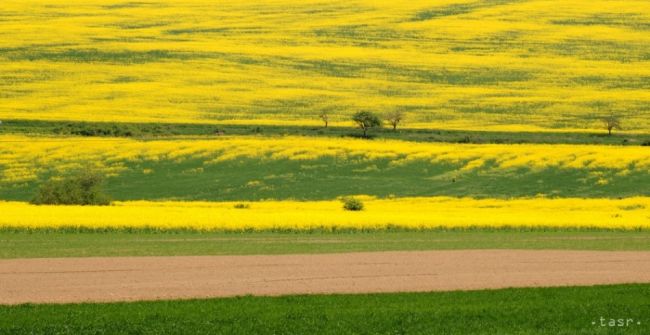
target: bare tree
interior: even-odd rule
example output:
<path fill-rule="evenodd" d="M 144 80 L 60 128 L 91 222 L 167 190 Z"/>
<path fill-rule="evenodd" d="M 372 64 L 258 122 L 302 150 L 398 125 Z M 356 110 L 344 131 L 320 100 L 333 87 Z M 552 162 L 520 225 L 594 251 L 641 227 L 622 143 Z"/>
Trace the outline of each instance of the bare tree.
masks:
<path fill-rule="evenodd" d="M 393 131 L 396 131 L 397 127 L 404 118 L 404 114 L 402 111 L 396 110 L 390 112 L 386 114 L 385 119 L 389 122 L 393 129 Z"/>
<path fill-rule="evenodd" d="M 602 118 L 602 121 L 604 125 L 608 132 L 608 135 L 611 136 L 612 134 L 612 130 L 615 129 L 620 130 L 622 129 L 621 124 L 620 118 L 612 114 L 612 115 L 607 116 Z"/>
<path fill-rule="evenodd" d="M 319 118 L 324 122 L 324 127 L 327 128 L 328 128 L 329 118 L 329 113 L 327 111 L 323 111 L 319 114 Z"/>

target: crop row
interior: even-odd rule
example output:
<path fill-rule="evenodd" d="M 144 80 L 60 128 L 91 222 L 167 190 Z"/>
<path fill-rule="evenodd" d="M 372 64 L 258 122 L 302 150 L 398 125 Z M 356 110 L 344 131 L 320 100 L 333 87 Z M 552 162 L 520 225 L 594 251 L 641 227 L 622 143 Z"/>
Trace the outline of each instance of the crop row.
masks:
<path fill-rule="evenodd" d="M 618 200 L 565 198 L 560 199 L 531 198 L 506 200 L 439 197 L 423 198 L 398 198 L 381 200 L 360 196 L 366 207 L 361 211 L 345 211 L 338 200 L 305 202 L 295 201 L 269 201 L 238 203 L 234 202 L 151 202 L 147 201 L 117 202 L 112 206 L 37 206 L 19 202 L 0 202 L 0 227 L 7 229 L 152 229 L 156 230 L 177 229 L 218 230 L 240 231 L 245 230 L 382 229 L 415 229 L 488 227 L 495 228 L 513 227 L 518 228 L 563 228 L 650 229 L 650 198 L 644 197 L 630 198 Z"/>

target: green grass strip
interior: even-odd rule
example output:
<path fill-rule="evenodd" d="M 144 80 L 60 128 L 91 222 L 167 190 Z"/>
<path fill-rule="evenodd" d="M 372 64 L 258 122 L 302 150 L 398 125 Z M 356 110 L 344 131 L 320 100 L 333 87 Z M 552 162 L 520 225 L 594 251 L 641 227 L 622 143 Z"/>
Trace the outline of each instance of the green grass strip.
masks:
<path fill-rule="evenodd" d="M 414 250 L 493 249 L 545 249 L 568 250 L 626 250 L 635 251 L 650 250 L 650 231 L 610 231 L 596 230 L 590 231 L 532 230 L 528 231 L 514 230 L 440 230 L 418 231 L 368 231 L 326 232 L 322 231 L 302 232 L 227 232 L 167 231 L 75 231 L 38 230 L 34 231 L 0 231 L 0 258 L 78 257 L 97 256 L 149 256 L 297 254 L 354 252 Z"/>
<path fill-rule="evenodd" d="M 278 125 L 196 124 L 159 123 L 94 122 L 26 120 L 4 120 L 0 133 L 10 134 L 57 135 L 104 137 L 130 137 L 144 139 L 171 136 L 222 135 L 307 136 L 330 137 L 361 137 L 361 131 L 353 127 L 331 127 Z M 396 132 L 389 128 L 372 130 L 370 137 L 377 139 L 392 139 L 409 141 L 426 142 L 518 144 L 527 143 L 554 144 L 594 144 L 625 145 L 650 145 L 650 134 L 615 134 L 609 137 L 605 131 L 590 133 L 574 133 L 561 131 L 553 132 L 524 132 L 424 129 L 399 128 Z"/>

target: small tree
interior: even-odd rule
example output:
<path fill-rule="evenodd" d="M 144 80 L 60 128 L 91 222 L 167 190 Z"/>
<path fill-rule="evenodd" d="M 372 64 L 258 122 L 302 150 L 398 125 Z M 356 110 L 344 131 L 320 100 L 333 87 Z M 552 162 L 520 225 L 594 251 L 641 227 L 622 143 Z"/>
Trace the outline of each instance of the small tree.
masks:
<path fill-rule="evenodd" d="M 608 132 L 608 135 L 611 136 L 612 134 L 612 130 L 615 129 L 621 130 L 622 129 L 621 124 L 621 122 L 619 118 L 613 115 L 612 115 L 602 118 L 602 121 L 604 125 Z"/>
<path fill-rule="evenodd" d="M 103 176 L 98 173 L 87 170 L 85 170 L 61 179 L 51 179 L 41 185 L 36 196 L 32 201 L 33 204 L 42 205 L 110 205 L 110 198 L 102 192 Z"/>
<path fill-rule="evenodd" d="M 342 201 L 344 210 L 351 211 L 361 211 L 364 209 L 364 205 L 362 201 L 353 197 L 345 197 L 340 200 Z"/>
<path fill-rule="evenodd" d="M 393 129 L 393 131 L 396 131 L 396 129 L 400 122 L 404 119 L 404 113 L 398 110 L 394 111 L 390 112 L 386 115 L 385 119 L 389 122 Z"/>
<path fill-rule="evenodd" d="M 363 131 L 363 136 L 367 138 L 367 133 L 369 129 L 373 128 L 377 128 L 381 127 L 381 121 L 379 117 L 372 112 L 362 111 L 357 113 L 353 115 L 352 119 Z"/>
<path fill-rule="evenodd" d="M 319 114 L 319 118 L 324 122 L 324 128 L 328 128 L 329 118 L 329 113 L 327 111 L 323 111 Z"/>

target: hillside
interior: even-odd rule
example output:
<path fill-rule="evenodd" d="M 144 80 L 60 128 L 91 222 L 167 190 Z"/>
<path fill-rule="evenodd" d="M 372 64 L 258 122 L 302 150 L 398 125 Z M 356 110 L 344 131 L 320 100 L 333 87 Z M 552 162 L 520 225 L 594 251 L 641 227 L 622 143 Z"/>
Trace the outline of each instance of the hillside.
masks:
<path fill-rule="evenodd" d="M 391 2 L 363 0 L 352 1 L 272 0 L 249 2 L 194 0 L 184 1 L 160 0 L 113 3 L 104 1 L 7 0 L 0 15 L 0 120 L 67 120 L 180 123 L 319 124 L 318 113 L 328 111 L 334 124 L 348 125 L 351 113 L 366 109 L 381 113 L 397 109 L 407 112 L 407 127 L 510 130 L 582 130 L 600 127 L 600 116 L 614 112 L 623 118 L 627 132 L 650 132 L 650 3 L 646 1 L 615 1 L 589 0 L 568 2 L 500 0 L 478 1 L 459 0 Z"/>

